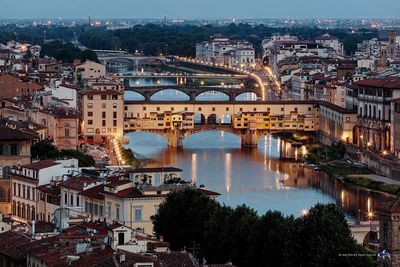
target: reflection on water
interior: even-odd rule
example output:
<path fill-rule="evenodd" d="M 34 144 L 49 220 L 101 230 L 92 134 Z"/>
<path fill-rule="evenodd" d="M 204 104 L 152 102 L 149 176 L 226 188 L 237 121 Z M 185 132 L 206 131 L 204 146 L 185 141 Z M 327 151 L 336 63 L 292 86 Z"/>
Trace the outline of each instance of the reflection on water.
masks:
<path fill-rule="evenodd" d="M 304 148 L 293 148 L 287 143 L 269 136 L 259 140 L 258 149 L 240 149 L 240 139 L 230 133 L 212 132 L 207 132 L 193 135 L 184 141 L 184 149 L 180 150 L 167 148 L 167 142 L 163 137 L 146 133 L 134 133 L 126 135 L 130 140 L 130 147 L 142 157 L 153 159 L 147 166 L 175 166 L 183 169 L 183 179 L 191 179 L 199 185 L 203 184 L 209 189 L 220 193 L 219 201 L 231 206 L 245 204 L 262 213 L 269 209 L 278 210 L 288 215 L 300 216 L 302 211 L 311 207 L 318 203 L 337 203 L 345 211 L 349 218 L 358 219 L 366 219 L 368 211 L 373 211 L 378 203 L 386 198 L 382 195 L 345 186 L 322 173 L 311 169 L 302 167 L 298 162 L 294 162 L 293 159 L 304 153 Z"/>

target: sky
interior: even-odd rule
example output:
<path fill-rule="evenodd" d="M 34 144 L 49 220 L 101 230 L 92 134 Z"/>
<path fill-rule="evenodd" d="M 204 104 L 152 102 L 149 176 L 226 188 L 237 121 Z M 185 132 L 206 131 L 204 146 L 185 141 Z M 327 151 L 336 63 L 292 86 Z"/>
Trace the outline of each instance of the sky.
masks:
<path fill-rule="evenodd" d="M 182 18 L 186 19 L 195 18 L 281 18 L 385 18 L 400 18 L 400 0 L 280 0 L 276 1 L 270 0 L 0 0 L 0 19 L 15 18 L 85 18 L 89 16 L 93 18 L 161 18 L 165 16 L 169 18 Z"/>

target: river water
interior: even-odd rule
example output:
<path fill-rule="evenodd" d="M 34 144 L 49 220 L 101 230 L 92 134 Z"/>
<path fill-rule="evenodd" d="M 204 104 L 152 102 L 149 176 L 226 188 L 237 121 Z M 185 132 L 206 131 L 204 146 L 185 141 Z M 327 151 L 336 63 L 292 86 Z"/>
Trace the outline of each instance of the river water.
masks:
<path fill-rule="evenodd" d="M 148 159 L 146 166 L 150 167 L 167 166 L 174 166 L 183 169 L 182 179 L 195 181 L 197 185 L 204 185 L 207 189 L 215 191 L 221 194 L 217 199 L 222 203 L 233 207 L 244 204 L 254 209 L 260 214 L 268 210 L 278 210 L 287 215 L 301 216 L 302 212 L 319 203 L 335 203 L 342 208 L 349 220 L 367 220 L 367 214 L 374 211 L 381 201 L 386 201 L 389 197 L 343 184 L 319 171 L 303 167 L 298 160 L 306 152 L 304 147 L 300 148 L 292 148 L 288 143 L 270 136 L 259 139 L 258 149 L 242 149 L 240 145 L 240 139 L 232 134 L 219 131 L 196 133 L 184 141 L 184 148 L 179 150 L 168 148 L 167 141 L 164 137 L 149 133 L 132 133 L 125 135 L 129 140 L 129 147 L 141 158 Z M 166 90 L 153 96 L 152 100 L 172 100 L 179 101 L 186 100 L 184 94 L 174 90 Z M 224 95 L 215 92 L 203 95 L 206 100 L 220 100 Z M 125 98 L 131 100 L 140 100 L 140 95 L 126 91 Z M 132 80 L 131 84 L 155 83 L 158 81 L 154 80 Z M 175 84 L 170 80 L 162 80 L 163 84 Z M 248 100 L 252 100 L 251 95 L 241 96 Z"/>

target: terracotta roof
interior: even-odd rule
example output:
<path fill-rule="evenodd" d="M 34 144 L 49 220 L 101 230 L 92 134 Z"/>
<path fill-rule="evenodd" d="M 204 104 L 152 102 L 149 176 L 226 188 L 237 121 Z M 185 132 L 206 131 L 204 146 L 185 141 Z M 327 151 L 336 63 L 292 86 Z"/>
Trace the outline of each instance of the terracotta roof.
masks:
<path fill-rule="evenodd" d="M 357 114 L 357 111 L 353 110 L 348 110 L 346 109 L 331 103 L 326 101 L 319 101 L 320 106 L 323 106 L 335 111 L 336 111 L 342 114 Z"/>
<path fill-rule="evenodd" d="M 153 197 L 150 195 L 151 196 L 146 196 L 138 189 L 134 187 L 133 187 L 122 190 L 121 190 L 116 193 L 105 191 L 104 192 L 105 195 L 109 195 L 121 198 L 138 198 L 149 197 Z M 163 195 L 157 195 L 161 197 Z"/>
<path fill-rule="evenodd" d="M 380 88 L 391 89 L 400 89 L 400 78 L 392 77 L 386 77 L 388 78 L 374 79 L 366 79 L 358 81 L 354 83 L 356 85 L 363 86 Z"/>
<path fill-rule="evenodd" d="M 218 196 L 222 194 L 212 191 L 202 188 L 199 188 L 198 190 L 209 196 Z"/>
<path fill-rule="evenodd" d="M 6 126 L 0 125 L 0 140 L 32 140 L 37 138 L 36 135 L 31 134 L 23 131 L 10 128 Z"/>
<path fill-rule="evenodd" d="M 31 242 L 31 238 L 30 238 L 26 235 L 18 232 L 10 231 L 6 231 L 8 232 L 1 233 L 0 236 L 0 254 L 5 255 L 11 258 L 15 261 L 21 262 L 25 265 L 26 258 L 26 254 L 24 250 L 19 247 L 23 245 Z"/>
<path fill-rule="evenodd" d="M 35 233 L 50 233 L 54 232 L 55 228 L 55 225 L 50 222 L 40 221 L 36 221 L 35 226 Z M 30 221 L 29 225 L 32 227 L 32 223 Z"/>
<path fill-rule="evenodd" d="M 72 177 L 65 181 L 61 182 L 61 186 L 70 188 L 81 191 L 85 186 L 89 184 L 98 182 L 100 180 L 98 179 L 86 176 L 80 176 L 78 177 Z"/>
<path fill-rule="evenodd" d="M 53 196 L 60 196 L 61 191 L 60 189 L 60 185 L 58 184 L 56 185 L 46 184 L 44 185 L 39 186 L 36 188 L 40 191 Z"/>
<path fill-rule="evenodd" d="M 129 227 L 126 226 L 117 222 L 112 222 L 114 223 L 109 225 L 106 227 L 110 230 L 112 230 L 118 228 L 122 226 L 129 228 Z"/>
<path fill-rule="evenodd" d="M 25 168 L 33 170 L 38 170 L 36 171 L 43 169 L 51 167 L 57 165 L 62 164 L 57 162 L 56 162 L 52 160 L 42 160 L 37 162 L 21 166 L 23 167 L 21 168 Z"/>
<path fill-rule="evenodd" d="M 83 191 L 79 193 L 79 194 L 90 198 L 102 200 L 104 199 L 104 186 L 102 183 L 101 185 L 95 186 L 89 189 Z"/>
<path fill-rule="evenodd" d="M 165 263 L 167 265 L 165 266 L 176 267 L 190 267 L 195 266 L 195 264 L 191 257 L 189 253 L 183 252 L 158 252 L 160 253 L 156 253 L 158 259 Z"/>

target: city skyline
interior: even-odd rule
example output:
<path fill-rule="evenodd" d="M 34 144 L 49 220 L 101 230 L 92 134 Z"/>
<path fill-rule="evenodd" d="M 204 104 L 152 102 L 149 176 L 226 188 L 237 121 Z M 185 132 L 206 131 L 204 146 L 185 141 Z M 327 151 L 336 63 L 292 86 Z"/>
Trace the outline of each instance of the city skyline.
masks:
<path fill-rule="evenodd" d="M 271 1 L 253 0 L 247 1 L 245 6 L 240 0 L 231 0 L 228 5 L 226 0 L 216 3 L 211 0 L 172 0 L 168 1 L 154 0 L 139 3 L 126 0 L 117 0 L 110 9 L 110 2 L 103 0 L 89 0 L 79 2 L 75 0 L 64 2 L 44 0 L 37 2 L 22 0 L 18 2 L 7 0 L 2 5 L 0 12 L 0 19 L 47 18 L 84 18 L 90 16 L 94 18 L 161 18 L 165 16 L 172 18 L 195 19 L 238 18 L 342 18 L 399 18 L 397 10 L 400 10 L 400 2 L 395 0 L 383 0 L 378 2 L 369 0 L 357 0 L 347 1 L 343 0 L 331 1 L 306 0 L 302 1 L 289 0 L 284 3 L 278 3 Z M 261 6 L 265 8 L 256 8 Z"/>

